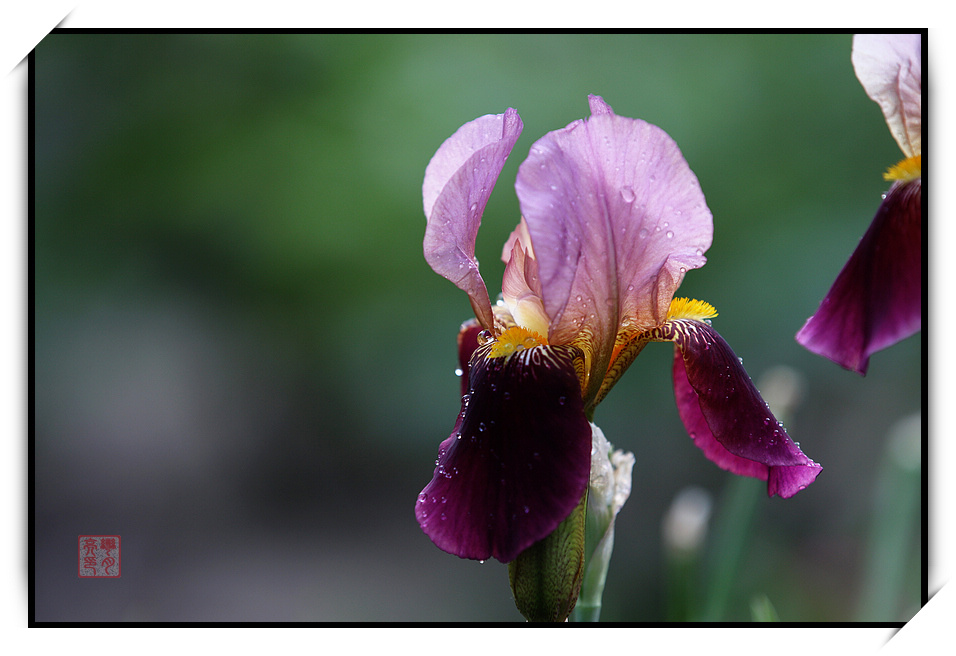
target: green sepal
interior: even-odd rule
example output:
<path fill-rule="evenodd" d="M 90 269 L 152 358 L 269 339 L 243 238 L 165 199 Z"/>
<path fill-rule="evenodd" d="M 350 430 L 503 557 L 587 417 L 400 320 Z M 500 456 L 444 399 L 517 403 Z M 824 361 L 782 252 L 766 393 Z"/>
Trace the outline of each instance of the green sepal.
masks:
<path fill-rule="evenodd" d="M 509 578 L 516 606 L 523 616 L 530 622 L 562 622 L 566 620 L 574 608 L 581 588 L 585 561 L 585 520 L 588 494 L 586 490 L 580 502 L 567 518 L 548 536 L 534 544 L 509 563 Z"/>

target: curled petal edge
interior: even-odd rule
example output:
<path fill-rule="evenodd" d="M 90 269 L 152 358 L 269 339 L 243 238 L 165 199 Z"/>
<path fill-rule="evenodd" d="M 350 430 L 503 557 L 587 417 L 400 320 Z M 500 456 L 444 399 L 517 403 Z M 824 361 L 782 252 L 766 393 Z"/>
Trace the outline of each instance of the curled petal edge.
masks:
<path fill-rule="evenodd" d="M 515 109 L 508 109 L 505 113 L 480 117 L 464 125 L 439 148 L 426 169 L 423 187 L 423 205 L 427 221 L 423 245 L 425 259 L 435 272 L 449 280 L 468 294 L 477 318 L 484 328 L 492 329 L 494 318 L 487 288 L 479 272 L 475 252 L 475 243 L 483 212 L 503 167 L 524 125 Z"/>

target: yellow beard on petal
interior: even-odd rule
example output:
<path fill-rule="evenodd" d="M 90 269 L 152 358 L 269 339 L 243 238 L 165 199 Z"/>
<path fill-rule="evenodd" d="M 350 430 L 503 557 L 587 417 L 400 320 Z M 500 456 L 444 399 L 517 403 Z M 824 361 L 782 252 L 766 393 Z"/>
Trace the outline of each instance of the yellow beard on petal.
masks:
<path fill-rule="evenodd" d="M 496 358 L 509 356 L 517 351 L 547 344 L 547 340 L 538 333 L 518 326 L 513 326 L 502 332 L 497 338 L 494 345 L 488 355 L 488 357 Z"/>
<path fill-rule="evenodd" d="M 689 319 L 702 321 L 716 317 L 718 314 L 714 306 L 706 302 L 683 297 L 673 299 L 668 312 L 667 320 L 678 319 Z"/>
<path fill-rule="evenodd" d="M 894 166 L 889 168 L 884 174 L 884 179 L 888 181 L 898 181 L 908 182 L 921 177 L 921 154 L 903 160 Z"/>

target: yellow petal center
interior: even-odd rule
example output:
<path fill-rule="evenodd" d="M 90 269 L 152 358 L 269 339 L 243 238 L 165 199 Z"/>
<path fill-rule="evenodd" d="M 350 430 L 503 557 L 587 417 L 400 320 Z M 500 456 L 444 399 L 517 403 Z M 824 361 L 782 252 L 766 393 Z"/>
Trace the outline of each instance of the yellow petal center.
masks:
<path fill-rule="evenodd" d="M 894 181 L 898 180 L 907 182 L 921 177 L 921 154 L 904 159 L 894 166 L 889 168 L 884 174 L 884 179 L 888 181 Z"/>
<path fill-rule="evenodd" d="M 547 340 L 538 333 L 518 326 L 514 326 L 502 332 L 497 338 L 494 345 L 489 353 L 489 357 L 497 358 L 509 356 L 517 351 L 547 344 Z"/>
<path fill-rule="evenodd" d="M 683 297 L 672 300 L 668 313 L 667 320 L 676 319 L 689 319 L 701 321 L 713 318 L 718 314 L 714 306 L 706 302 Z"/>

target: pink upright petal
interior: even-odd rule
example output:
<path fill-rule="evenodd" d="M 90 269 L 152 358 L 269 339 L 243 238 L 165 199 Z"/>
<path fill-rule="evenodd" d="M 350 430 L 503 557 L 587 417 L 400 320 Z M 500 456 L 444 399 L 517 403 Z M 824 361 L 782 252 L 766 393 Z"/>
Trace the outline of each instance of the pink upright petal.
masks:
<path fill-rule="evenodd" d="M 910 157 L 921 154 L 921 65 L 922 43 L 921 34 L 859 34 L 854 36 L 851 59 L 857 76 L 869 97 L 879 104 L 892 134 L 906 156 Z"/>
<path fill-rule="evenodd" d="M 791 497 L 814 481 L 822 468 L 804 455 L 773 415 L 729 345 L 706 323 L 690 320 L 676 320 L 666 327 L 676 345 L 673 372 L 676 403 L 682 420 L 690 436 L 710 460 L 722 468 L 737 474 L 768 480 L 768 495 L 777 494 L 784 498 Z"/>
<path fill-rule="evenodd" d="M 894 184 L 881 205 L 873 221 L 816 312 L 796 335 L 797 341 L 811 351 L 824 356 L 852 371 L 865 375 L 870 355 L 921 330 L 922 304 L 922 243 L 921 178 L 909 182 Z"/>
<path fill-rule="evenodd" d="M 503 257 L 507 263 L 502 282 L 502 299 L 516 323 L 545 337 L 548 333 L 549 319 L 543 305 L 540 282 L 538 276 L 538 269 L 525 222 L 522 220 L 511 236 L 506 244 L 508 258 Z"/>
<path fill-rule="evenodd" d="M 508 109 L 504 114 L 483 116 L 464 125 L 439 148 L 426 169 L 423 187 L 423 202 L 427 223 L 424 240 L 425 258 L 434 271 L 451 281 L 468 294 L 477 317 L 484 328 L 493 328 L 493 316 L 486 286 L 480 275 L 474 253 L 477 233 L 485 207 L 499 175 L 522 129 L 522 123 L 515 109 Z"/>
<path fill-rule="evenodd" d="M 640 120 L 616 116 L 601 98 L 591 97 L 592 117 L 548 134 L 533 145 L 529 156 L 519 169 L 516 187 L 522 212 L 531 235 L 545 307 L 550 320 L 550 343 L 568 343 L 584 337 L 592 352 L 592 395 L 603 378 L 619 328 L 624 325 L 635 331 L 657 325 L 665 319 L 673 294 L 688 269 L 702 266 L 712 239 L 712 217 L 698 182 L 673 140 L 662 129 Z"/>

